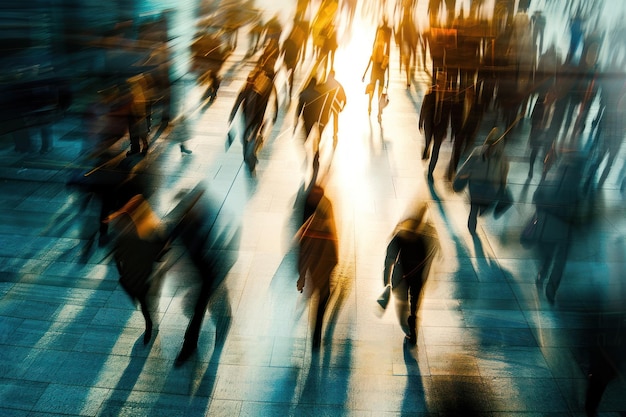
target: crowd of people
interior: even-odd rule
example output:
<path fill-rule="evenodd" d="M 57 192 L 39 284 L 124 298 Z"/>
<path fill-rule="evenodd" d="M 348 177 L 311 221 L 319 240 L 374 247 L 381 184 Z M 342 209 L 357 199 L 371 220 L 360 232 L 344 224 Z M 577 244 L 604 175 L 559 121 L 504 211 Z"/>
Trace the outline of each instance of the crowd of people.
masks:
<path fill-rule="evenodd" d="M 508 143 L 519 139 L 519 126 L 528 121 L 528 184 L 541 164 L 541 178 L 532 198 L 537 211 L 521 233 L 521 243 L 541 255 L 536 285 L 554 305 L 566 265 L 573 232 L 589 221 L 589 207 L 619 160 L 626 130 L 623 120 L 626 86 L 621 67 L 626 59 L 626 48 L 618 45 L 610 55 L 602 50 L 615 34 L 600 27 L 600 15 L 582 2 L 570 2 L 568 49 L 561 55 L 557 41 L 546 36 L 552 22 L 529 0 L 496 0 L 490 14 L 481 0 L 462 2 L 429 0 L 427 9 L 428 25 L 420 26 L 417 0 L 399 0 L 391 7 L 384 2 L 374 12 L 371 50 L 363 76 L 369 116 L 375 97 L 379 125 L 388 102 L 391 59 L 396 52 L 409 92 L 418 70 L 432 79 L 428 89 L 419 93 L 415 131 L 420 133 L 420 148 L 415 154 L 425 162 L 427 182 L 433 184 L 441 148 L 447 138 L 453 143 L 445 178 L 456 192 L 468 191 L 469 209 L 467 228 L 476 240 L 478 220 L 492 209 L 497 217 L 513 204 L 509 183 Z M 218 33 L 203 33 L 190 46 L 198 83 L 207 86 L 202 100 L 216 101 L 220 87 L 223 63 L 237 47 L 237 32 L 247 29 L 250 38 L 245 60 L 252 66 L 234 101 L 229 116 L 228 147 L 239 136 L 248 173 L 254 174 L 271 124 L 275 123 L 280 113 L 277 73 L 286 73 L 288 101 L 295 97 L 293 135 L 301 124 L 305 143 L 311 144 L 314 175 L 308 187 L 298 234 L 297 291 L 312 288 L 318 293 L 312 346 L 318 350 L 323 342 L 322 326 L 331 290 L 331 277 L 340 260 L 333 204 L 319 180 L 320 144 L 332 117 L 333 149 L 340 142 L 339 117 L 351 99 L 336 76 L 335 55 L 342 53 L 339 34 L 353 22 L 356 4 L 347 0 L 299 1 L 287 23 L 276 14 L 264 21 L 252 12 L 236 22 L 228 21 Z M 84 156 L 95 168 L 68 181 L 101 198 L 99 231 L 101 246 L 110 244 L 109 225 L 114 229 L 113 249 L 122 287 L 139 304 L 145 320 L 144 344 L 152 341 L 153 323 L 147 296 L 155 266 L 176 239 L 185 247 L 202 280 L 196 304 L 176 363 L 183 364 L 195 351 L 209 299 L 225 275 L 217 272 L 214 248 L 214 223 L 208 224 L 215 214 L 201 188 L 187 195 L 165 220 L 156 217 L 148 202 L 148 189 L 134 170 L 139 158 L 150 153 L 153 117 L 158 106 L 163 127 L 171 123 L 171 86 L 167 48 L 162 44 L 143 61 L 151 70 L 116 79 L 98 91 L 98 97 L 85 114 Z M 422 203 L 401 220 L 391 234 L 384 261 L 383 284 L 395 298 L 399 323 L 410 345 L 417 344 L 421 293 L 440 251 L 439 236 Z M 127 138 L 129 145 L 125 160 L 110 160 L 109 146 Z M 180 149 L 183 154 L 191 153 L 181 139 Z M 626 174 L 620 174 L 622 192 L 626 186 Z M 553 14 L 553 2 L 541 3 Z M 596 402 L 599 387 L 590 384 Z M 296 80 L 305 80 L 298 91 Z M 593 416 L 597 405 L 588 407 Z M 45 139 L 41 152 L 48 151 Z M 255 9 L 248 1 L 243 7 Z"/>

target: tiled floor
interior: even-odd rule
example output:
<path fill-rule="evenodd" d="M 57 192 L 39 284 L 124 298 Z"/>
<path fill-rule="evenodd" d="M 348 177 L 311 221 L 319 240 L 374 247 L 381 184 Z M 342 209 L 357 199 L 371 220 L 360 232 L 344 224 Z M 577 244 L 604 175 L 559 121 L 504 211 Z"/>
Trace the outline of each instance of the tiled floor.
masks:
<path fill-rule="evenodd" d="M 221 230 L 241 232 L 233 261 L 209 306 L 196 355 L 181 367 L 174 367 L 197 284 L 195 270 L 180 245 L 176 244 L 156 273 L 161 288 L 153 293 L 158 330 L 151 344 L 143 346 L 143 317 L 122 291 L 108 248 L 97 246 L 97 203 L 64 183 L 76 162 L 80 144 L 70 132 L 78 126 L 69 119 L 56 127 L 57 143 L 52 154 L 19 156 L 9 148 L 1 149 L 0 272 L 0 415 L 5 416 L 461 416 L 583 416 L 590 334 L 620 322 L 624 297 L 624 201 L 614 172 L 597 196 L 593 223 L 578 227 L 556 303 L 551 306 L 536 286 L 537 254 L 519 246 L 519 232 L 534 210 L 530 200 L 539 178 L 527 181 L 526 144 L 528 121 L 513 131 L 506 151 L 512 160 L 509 181 L 517 203 L 500 220 L 481 216 L 476 240 L 467 232 L 467 195 L 454 193 L 444 176 L 451 150 L 449 141 L 444 144 L 433 184 L 428 184 L 420 154 L 424 138 L 416 128 L 419 108 L 429 77 L 420 71 L 411 89 L 405 90 L 403 75 L 391 67 L 390 102 L 380 127 L 374 117 L 368 119 L 362 82 L 354 75 L 353 61 L 364 52 L 353 45 L 337 52 L 337 77 L 345 86 L 349 103 L 341 117 L 339 143 L 334 153 L 326 141 L 323 145 L 321 163 L 339 227 L 340 257 L 321 351 L 311 351 L 309 298 L 296 290 L 295 205 L 299 189 L 311 175 L 300 135 L 292 136 L 295 101 L 287 102 L 280 77 L 280 114 L 261 153 L 256 178 L 245 173 L 238 142 L 225 151 L 226 121 L 235 96 L 250 68 L 240 53 L 229 59 L 231 77 L 224 79 L 217 101 L 204 110 L 197 106 L 200 88 L 182 81 L 187 116 L 157 137 L 139 172 L 150 180 L 149 201 L 161 216 L 173 207 L 179 195 L 202 181 L 210 191 Z M 390 233 L 407 208 L 416 200 L 427 200 L 444 252 L 424 290 L 417 348 L 406 346 L 392 308 L 383 313 L 375 302 L 382 289 L 383 260 Z M 626 383 L 622 372 L 608 387 L 601 407 L 602 417 L 626 416 Z M 186 138 L 193 155 L 180 155 L 177 138 Z M 492 126 L 493 113 L 482 126 L 482 138 Z"/>

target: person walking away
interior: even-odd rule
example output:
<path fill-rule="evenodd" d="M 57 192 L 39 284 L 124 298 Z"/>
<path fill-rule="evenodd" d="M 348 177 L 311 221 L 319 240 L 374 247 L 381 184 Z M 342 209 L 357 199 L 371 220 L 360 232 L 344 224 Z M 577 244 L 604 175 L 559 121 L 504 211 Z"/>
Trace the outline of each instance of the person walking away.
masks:
<path fill-rule="evenodd" d="M 463 115 L 460 128 L 458 132 L 454 137 L 453 144 L 453 148 L 447 172 L 447 180 L 451 182 L 456 174 L 458 166 L 461 160 L 461 156 L 465 154 L 467 150 L 472 147 L 483 119 L 484 111 L 484 104 L 473 88 L 471 88 L 466 91 L 463 103 Z"/>
<path fill-rule="evenodd" d="M 278 100 L 276 90 L 274 84 L 274 76 L 273 67 L 269 66 L 264 66 L 263 62 L 259 62 L 256 67 L 252 70 L 247 79 L 246 83 L 240 91 L 235 101 L 228 120 L 230 124 L 241 107 L 242 111 L 243 127 L 244 130 L 242 138 L 243 150 L 243 158 L 250 172 L 254 172 L 256 165 L 258 161 L 257 154 L 262 145 L 262 133 L 265 114 L 270 98 L 273 92 L 275 112 L 273 119 L 275 123 L 278 113 Z M 228 138 L 228 146 L 232 143 L 233 139 L 229 131 Z"/>
<path fill-rule="evenodd" d="M 366 88 L 366 92 L 368 95 L 368 114 L 371 114 L 372 102 L 373 96 L 376 91 L 378 99 L 380 99 L 387 85 L 386 80 L 388 77 L 390 57 L 391 39 L 391 35 L 392 31 L 388 24 L 386 15 L 377 29 L 373 46 L 373 50 L 362 78 L 363 83 L 368 70 L 371 68 L 370 77 L 370 81 Z M 378 120 L 381 121 L 383 108 L 379 104 Z"/>
<path fill-rule="evenodd" d="M 428 170 L 428 180 L 433 182 L 433 175 L 438 159 L 440 148 L 447 134 L 451 111 L 451 102 L 446 94 L 442 79 L 442 74 L 438 74 L 436 84 L 424 98 L 422 103 L 418 125 L 419 130 L 423 132 L 425 139 L 425 146 L 422 155 L 422 160 L 430 159 Z M 429 151 L 432 143 L 432 155 Z"/>
<path fill-rule="evenodd" d="M 538 288 L 542 287 L 547 278 L 545 286 L 545 294 L 548 301 L 554 303 L 566 264 L 569 251 L 572 225 L 578 213 L 578 207 L 582 200 L 583 174 L 584 170 L 582 157 L 575 152 L 561 153 L 557 166 L 540 183 L 533 196 L 537 218 L 537 249 L 540 256 L 540 267 L 536 282 Z"/>
<path fill-rule="evenodd" d="M 201 183 L 196 188 L 183 197 L 177 206 L 177 212 L 173 212 L 171 216 L 176 223 L 170 236 L 180 240 L 196 271 L 195 275 L 200 281 L 200 285 L 195 294 L 195 301 L 183 339 L 183 343 L 175 362 L 175 366 L 180 366 L 187 362 L 197 350 L 203 323 L 207 310 L 211 310 L 211 319 L 215 326 L 215 350 L 222 349 L 231 323 L 231 309 L 226 289 L 222 284 L 236 261 L 241 235 L 240 227 L 236 222 L 224 221 L 224 216 L 217 216 L 221 208 Z M 221 291 L 219 304 L 222 312 L 221 316 L 209 306 L 219 287 Z"/>
<path fill-rule="evenodd" d="M 315 316 L 314 331 L 312 345 L 313 349 L 317 349 L 321 346 L 323 319 L 330 296 L 330 281 L 333 272 L 338 263 L 338 241 L 333 206 L 322 187 L 318 185 L 313 185 L 310 190 L 305 203 L 303 224 L 298 233 L 300 248 L 298 262 L 299 278 L 297 282 L 297 290 L 302 292 L 307 284 L 318 296 L 317 310 Z"/>
<path fill-rule="evenodd" d="M 298 120 L 302 118 L 305 134 L 304 143 L 308 141 L 315 127 L 317 127 L 317 136 L 320 136 L 325 126 L 321 121 L 324 102 L 324 98 L 319 92 L 317 88 L 317 79 L 312 77 L 305 88 L 299 93 L 299 100 L 296 109 L 296 116 L 294 122 L 294 134 L 298 125 Z M 314 157 L 319 158 L 319 137 L 312 137 L 313 142 L 313 151 Z"/>
<path fill-rule="evenodd" d="M 469 190 L 470 204 L 470 211 L 468 219 L 468 229 L 472 235 L 476 236 L 477 217 L 482 214 L 499 200 L 506 187 L 509 168 L 509 162 L 504 150 L 504 142 L 503 137 L 499 137 L 499 129 L 495 126 L 490 132 L 483 145 L 475 148 L 459 169 L 454 179 L 453 186 L 454 191 L 459 192 L 467 186 Z"/>
<path fill-rule="evenodd" d="M 438 236 L 435 228 L 428 218 L 427 205 L 422 202 L 410 216 L 398 223 L 394 231 L 393 236 L 387 247 L 384 268 L 383 282 L 385 286 L 391 286 L 399 323 L 405 334 L 405 340 L 412 345 L 417 344 L 417 317 L 422 296 L 422 291 L 430 272 L 433 261 L 440 250 Z"/>
<path fill-rule="evenodd" d="M 324 108 L 322 111 L 323 117 L 326 121 L 325 124 L 326 124 L 331 115 L 333 118 L 333 147 L 337 147 L 338 137 L 338 121 L 339 113 L 344 109 L 347 102 L 347 99 L 345 91 L 342 85 L 335 77 L 335 71 L 331 70 L 328 75 L 326 82 L 319 86 L 318 90 L 325 95 L 324 102 L 323 101 Z"/>
<path fill-rule="evenodd" d="M 113 253 L 117 268 L 120 275 L 119 282 L 127 294 L 135 301 L 139 303 L 145 322 L 144 344 L 148 344 L 152 336 L 153 322 L 150 315 L 147 296 L 152 284 L 152 274 L 155 262 L 163 252 L 167 242 L 166 231 L 161 226 L 161 221 L 151 208 L 149 204 L 142 195 L 137 195 L 132 198 L 121 208 L 107 217 L 104 221 L 113 224 L 117 232 Z"/>

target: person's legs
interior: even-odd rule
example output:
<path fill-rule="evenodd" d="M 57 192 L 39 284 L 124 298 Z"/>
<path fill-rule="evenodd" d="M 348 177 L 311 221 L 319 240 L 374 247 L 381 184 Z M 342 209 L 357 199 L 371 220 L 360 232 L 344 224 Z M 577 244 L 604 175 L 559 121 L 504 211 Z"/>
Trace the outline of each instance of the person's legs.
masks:
<path fill-rule="evenodd" d="M 409 283 L 410 307 L 410 314 L 407 321 L 409 328 L 409 334 L 408 341 L 414 346 L 417 342 L 417 315 L 419 306 L 421 299 L 421 295 L 422 283 L 421 281 L 422 277 L 413 277 Z"/>
<path fill-rule="evenodd" d="M 475 203 L 471 203 L 469 216 L 468 219 L 468 227 L 469 231 L 472 235 L 476 235 L 476 230 L 478 213 L 481 206 Z"/>
<path fill-rule="evenodd" d="M 539 152 L 539 147 L 537 146 L 532 146 L 529 161 L 529 167 L 528 178 L 533 178 L 534 164 L 537 156 Z"/>
<path fill-rule="evenodd" d="M 153 323 L 150 316 L 149 308 L 147 302 L 147 296 L 145 295 L 138 299 L 139 300 L 141 311 L 145 321 L 145 330 L 143 344 L 148 344 L 151 339 L 152 335 Z"/>
<path fill-rule="evenodd" d="M 317 307 L 314 331 L 313 338 L 313 348 L 319 348 L 321 344 L 322 329 L 323 323 L 323 319 L 326 309 L 330 295 L 330 276 L 324 280 L 326 282 L 322 282 L 318 290 L 319 294 L 319 298 Z"/>
<path fill-rule="evenodd" d="M 454 140 L 453 144 L 453 148 L 449 165 L 447 175 L 449 182 L 453 179 L 456 173 L 456 170 L 460 161 L 461 156 L 465 141 L 463 136 L 457 135 Z"/>
<path fill-rule="evenodd" d="M 131 133 L 129 138 L 130 140 L 130 148 L 128 152 L 127 153 L 128 156 L 139 153 L 141 147 L 139 138 L 135 133 Z"/>
<path fill-rule="evenodd" d="M 40 128 L 41 136 L 41 144 L 40 153 L 42 154 L 46 153 L 50 151 L 52 147 L 53 138 L 52 127 L 51 125 L 45 125 Z"/>
<path fill-rule="evenodd" d="M 142 143 L 142 148 L 141 152 L 144 156 L 147 154 L 149 146 L 148 138 L 147 134 L 142 134 L 140 138 Z"/>
<path fill-rule="evenodd" d="M 430 146 L 432 141 L 433 135 L 433 131 L 431 126 L 427 125 L 424 128 L 424 133 L 425 145 L 422 156 L 422 160 L 426 160 L 429 159 L 430 155 Z"/>
<path fill-rule="evenodd" d="M 442 145 L 443 139 L 444 138 L 439 138 L 435 137 L 433 143 L 433 147 L 428 170 L 428 176 L 432 181 L 433 174 L 437 163 L 441 145 Z"/>
<path fill-rule="evenodd" d="M 550 277 L 546 286 L 546 298 L 553 303 L 566 265 L 568 249 L 568 243 L 564 241 L 558 243 L 555 248 L 554 257 L 554 262 L 550 276 Z"/>
<path fill-rule="evenodd" d="M 199 272 L 202 279 L 202 283 L 194 309 L 193 313 L 184 336 L 183 346 L 176 360 L 176 364 L 179 365 L 183 363 L 196 351 L 202 324 L 212 292 L 214 280 L 214 273 L 209 263 L 199 254 L 192 254 L 192 260 Z"/>
<path fill-rule="evenodd" d="M 409 290 L 408 283 L 403 278 L 392 288 L 393 297 L 395 301 L 396 316 L 397 316 L 399 326 L 408 338 L 410 337 L 410 328 L 408 320 L 408 316 L 410 315 L 409 298 Z"/>
<path fill-rule="evenodd" d="M 556 246 L 552 243 L 540 243 L 539 246 L 540 257 L 541 263 L 536 282 L 538 285 L 542 284 L 545 279 L 548 275 L 552 265 L 556 248 Z"/>

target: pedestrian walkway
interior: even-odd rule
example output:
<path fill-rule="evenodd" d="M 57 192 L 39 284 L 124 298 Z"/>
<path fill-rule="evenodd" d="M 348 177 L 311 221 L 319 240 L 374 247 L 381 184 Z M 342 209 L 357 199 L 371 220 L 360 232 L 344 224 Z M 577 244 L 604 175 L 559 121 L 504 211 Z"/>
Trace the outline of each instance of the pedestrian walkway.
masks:
<path fill-rule="evenodd" d="M 195 271 L 180 245 L 176 243 L 156 272 L 163 286 L 152 295 L 157 305 L 155 338 L 143 346 L 143 318 L 120 287 L 109 248 L 95 245 L 98 205 L 65 184 L 69 171 L 76 167 L 80 141 L 74 134 L 78 121 L 68 120 L 55 127 L 55 148 L 49 155 L 15 155 L 10 148 L 0 149 L 0 219 L 0 416 L 453 416 L 584 416 L 584 398 L 587 381 L 589 334 L 614 317 L 601 313 L 623 304 L 625 205 L 615 175 L 610 176 L 596 199 L 593 225 L 578 229 L 555 305 L 536 289 L 537 254 L 521 247 L 518 235 L 533 211 L 532 195 L 540 178 L 527 179 L 527 120 L 513 130 L 506 149 L 512 161 L 509 179 L 516 204 L 498 220 L 479 217 L 477 239 L 467 231 L 468 202 L 465 193 L 454 193 L 445 176 L 452 145 L 445 141 L 432 184 L 428 182 L 421 154 L 424 139 L 417 129 L 418 108 L 431 79 L 421 70 L 410 90 L 392 58 L 389 106 L 379 127 L 375 117 L 368 119 L 364 84 L 355 76 L 367 62 L 367 53 L 353 43 L 336 52 L 337 79 L 344 85 L 349 100 L 340 120 L 338 146 L 333 153 L 330 138 L 323 137 L 320 165 L 338 223 L 340 253 L 321 350 L 312 350 L 308 299 L 296 290 L 295 205 L 298 193 L 311 176 L 300 134 L 292 135 L 296 100 L 288 102 L 279 76 L 280 113 L 267 138 L 254 178 L 245 171 L 238 142 L 226 151 L 227 118 L 235 98 L 251 67 L 239 50 L 231 57 L 216 101 L 207 107 L 198 102 L 202 90 L 191 81 L 182 83 L 185 114 L 155 139 L 141 169 L 155 187 L 149 201 L 159 215 L 167 214 L 179 197 L 202 181 L 219 208 L 217 217 L 226 228 L 242 228 L 235 263 L 209 305 L 196 354 L 180 368 L 173 365 L 188 321 Z M 426 201 L 439 232 L 444 252 L 424 290 L 417 347 L 405 345 L 393 311 L 380 312 L 376 300 L 381 291 L 385 250 L 393 228 L 415 200 Z M 626 416 L 626 383 L 622 374 L 610 383 L 600 410 L 603 417 Z M 492 114 L 483 124 L 479 138 L 484 138 L 495 121 Z M 183 155 L 177 146 L 183 139 L 193 154 Z M 352 37 L 371 36 L 366 26 Z M 299 71 L 295 85 L 307 75 Z M 226 332 L 224 346 L 216 340 Z M 120 154 L 128 144 L 119 143 Z"/>

